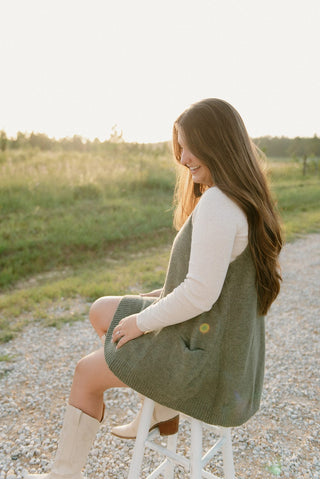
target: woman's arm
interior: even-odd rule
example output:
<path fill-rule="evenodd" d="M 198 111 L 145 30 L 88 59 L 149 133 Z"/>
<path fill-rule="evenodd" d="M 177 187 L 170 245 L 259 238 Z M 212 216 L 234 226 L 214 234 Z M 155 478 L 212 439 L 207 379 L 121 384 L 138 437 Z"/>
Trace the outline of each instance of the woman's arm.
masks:
<path fill-rule="evenodd" d="M 202 197 L 194 214 L 191 248 L 188 273 L 186 279 L 168 295 L 136 315 L 132 315 L 122 319 L 114 330 L 113 335 L 113 342 L 117 342 L 117 348 L 148 331 L 155 330 L 190 319 L 205 311 L 210 310 L 214 303 L 219 297 L 230 262 L 245 249 L 247 244 L 248 226 L 245 216 L 238 206 L 229 199 L 218 188 L 211 188 Z"/>
<path fill-rule="evenodd" d="M 236 236 L 239 231 L 243 234 L 247 233 L 247 221 L 244 214 L 237 205 L 218 189 L 214 187 L 209 189 L 200 200 L 194 213 L 191 249 L 188 272 L 185 280 L 172 292 L 137 315 L 137 327 L 143 331 L 154 330 L 190 319 L 205 311 L 210 310 L 214 303 L 219 297 L 234 250 Z M 247 246 L 247 236 L 242 241 L 240 252 Z"/>

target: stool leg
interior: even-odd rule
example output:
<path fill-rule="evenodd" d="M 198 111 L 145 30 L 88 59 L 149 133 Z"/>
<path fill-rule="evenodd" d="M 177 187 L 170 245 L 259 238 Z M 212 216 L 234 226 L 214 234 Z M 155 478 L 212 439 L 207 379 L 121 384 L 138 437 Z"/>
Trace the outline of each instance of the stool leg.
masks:
<path fill-rule="evenodd" d="M 190 462 L 191 472 L 190 479 L 200 479 L 202 476 L 202 427 L 201 422 L 197 420 L 192 418 L 191 421 L 191 445 Z"/>
<path fill-rule="evenodd" d="M 235 474 L 233 458 L 232 445 L 231 434 L 231 430 L 226 428 L 225 433 L 225 438 L 226 438 L 225 442 L 222 447 L 224 475 L 225 479 L 235 479 Z"/>
<path fill-rule="evenodd" d="M 167 449 L 172 452 L 176 453 L 177 440 L 178 434 L 174 434 L 167 437 Z M 173 462 L 171 461 L 170 461 L 165 470 L 164 477 L 164 479 L 174 479 L 174 470 L 175 466 Z"/>
<path fill-rule="evenodd" d="M 140 479 L 140 472 L 143 460 L 145 447 L 145 442 L 148 436 L 149 431 L 153 412 L 154 408 L 154 401 L 148 398 L 145 398 L 142 410 L 134 448 L 130 467 L 129 472 L 128 479 Z"/>

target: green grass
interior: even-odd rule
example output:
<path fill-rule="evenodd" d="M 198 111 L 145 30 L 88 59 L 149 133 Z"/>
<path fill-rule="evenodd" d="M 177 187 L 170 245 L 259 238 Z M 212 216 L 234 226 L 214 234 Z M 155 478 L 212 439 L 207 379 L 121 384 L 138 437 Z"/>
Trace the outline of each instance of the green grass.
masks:
<path fill-rule="evenodd" d="M 174 165 L 167 155 L 155 155 L 152 151 L 147 154 L 143 151 L 130 154 L 130 150 L 121 157 L 104 157 L 85 153 L 81 154 L 72 152 L 51 154 L 31 151 L 28 161 L 22 152 L 9 152 L 7 160 L 0 165 L 0 216 L 2 225 L 0 231 L 0 288 L 7 288 L 15 285 L 17 281 L 35 274 L 57 268 L 74 267 L 105 256 L 116 245 L 129 240 L 136 242 L 151 236 L 160 229 L 171 230 L 172 215 L 170 209 L 170 200 L 174 183 Z"/>
<path fill-rule="evenodd" d="M 142 292 L 158 287 L 163 284 L 171 244 L 173 237 L 171 204 L 176 171 L 168 148 L 142 145 L 121 145 L 112 152 L 101 155 L 90 153 L 67 152 L 11 151 L 1 154 L 0 170 L 0 341 L 9 341 L 27 325 L 33 323 L 56 327 L 87 317 L 90 303 L 99 296 Z M 320 180 L 314 173 L 303 178 L 301 164 L 291 161 L 278 159 L 269 163 L 271 184 L 278 203 L 288 242 L 301 235 L 320 230 Z"/>
<path fill-rule="evenodd" d="M 159 287 L 163 282 L 169 257 L 169 246 L 167 242 L 160 244 L 161 239 L 167 240 L 166 235 L 160 235 L 152 245 L 145 244 L 145 250 L 137 252 L 136 246 L 130 245 L 125 252 L 116 251 L 112 256 L 101 261 L 95 261 L 75 270 L 72 269 L 41 275 L 23 283 L 20 287 L 0 296 L 0 307 L 1 311 L 0 326 L 0 342 L 9 341 L 27 324 L 40 321 L 44 326 L 58 326 L 66 322 L 70 322 L 87 317 L 90 303 L 97 298 L 104 295 L 122 295 L 127 293 L 138 294 L 139 292 L 151 290 Z"/>
<path fill-rule="evenodd" d="M 272 189 L 278 202 L 279 210 L 283 223 L 286 241 L 291 241 L 300 236 L 310 233 L 320 231 L 320 177 L 314 174 L 302 176 L 302 168 L 300 164 L 296 162 L 283 162 L 278 160 L 270 163 L 270 173 Z"/>
<path fill-rule="evenodd" d="M 14 357 L 10 356 L 11 355 L 3 354 L 5 355 L 0 355 L 0 362 L 9 362 L 14 361 Z"/>
<path fill-rule="evenodd" d="M 15 356 L 11 356 L 7 354 L 0 354 L 0 362 L 10 363 L 15 361 Z M 5 367 L 0 373 L 0 380 L 3 378 L 11 371 L 12 367 Z"/>

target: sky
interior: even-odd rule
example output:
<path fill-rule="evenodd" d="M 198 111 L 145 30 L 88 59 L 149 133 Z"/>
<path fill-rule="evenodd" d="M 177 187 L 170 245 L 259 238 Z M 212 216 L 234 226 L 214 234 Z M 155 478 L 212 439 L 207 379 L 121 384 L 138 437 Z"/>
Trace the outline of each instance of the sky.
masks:
<path fill-rule="evenodd" d="M 143 142 L 156 142 L 170 139 L 173 121 L 192 103 L 207 97 L 219 97 L 229 102 L 241 113 L 251 137 L 267 135 L 292 137 L 320 135 L 320 0 L 26 0 L 0 0 L 0 130 L 4 129 L 8 136 L 15 136 L 17 131 L 46 133 L 50 137 L 60 138 L 77 134 L 90 139 L 108 139 L 112 128 L 115 123 L 126 141 Z"/>

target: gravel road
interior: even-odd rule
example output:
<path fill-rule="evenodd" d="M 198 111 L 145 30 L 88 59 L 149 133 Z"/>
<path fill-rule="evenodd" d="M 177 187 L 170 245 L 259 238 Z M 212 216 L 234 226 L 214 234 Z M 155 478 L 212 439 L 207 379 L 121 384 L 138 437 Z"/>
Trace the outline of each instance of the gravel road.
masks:
<path fill-rule="evenodd" d="M 233 429 L 233 447 L 237 479 L 267 479 L 277 477 L 295 479 L 320 479 L 319 377 L 320 255 L 320 234 L 313 234 L 285 246 L 281 258 L 284 280 L 282 290 L 267 319 L 267 350 L 264 394 L 260 411 L 244 425 Z M 0 357 L 8 355 L 12 360 L 0 362 L 0 479 L 15 479 L 22 478 L 26 469 L 30 472 L 47 472 L 54 454 L 75 365 L 78 359 L 100 346 L 88 320 L 59 328 L 29 327 L 15 340 L 0 346 Z M 133 446 L 133 441 L 122 441 L 110 435 L 110 426 L 132 418 L 140 405 L 136 393 L 130 390 L 115 389 L 106 393 L 105 398 L 109 414 L 106 424 L 102 426 L 89 456 L 85 472 L 91 478 L 125 479 L 127 475 Z M 189 448 L 190 429 L 183 417 L 179 443 L 179 451 L 185 451 Z M 141 478 L 145 478 L 150 465 L 157 463 L 158 457 L 153 453 L 148 453 Z M 221 458 L 211 465 L 211 471 L 218 473 L 221 468 Z M 177 467 L 176 478 L 187 478 L 187 473 Z"/>

